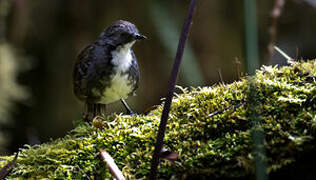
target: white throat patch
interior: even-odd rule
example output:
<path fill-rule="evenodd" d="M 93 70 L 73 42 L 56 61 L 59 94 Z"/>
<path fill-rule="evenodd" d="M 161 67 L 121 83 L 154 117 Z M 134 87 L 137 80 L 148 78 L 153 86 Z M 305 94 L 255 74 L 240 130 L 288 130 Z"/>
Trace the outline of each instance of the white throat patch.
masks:
<path fill-rule="evenodd" d="M 135 42 L 136 41 L 131 41 L 133 42 L 128 43 L 123 46 L 121 46 L 117 47 L 113 52 L 112 50 L 112 62 L 114 66 L 118 72 L 125 72 L 131 66 L 132 60 L 131 48 Z"/>
<path fill-rule="evenodd" d="M 111 87 L 106 88 L 101 99 L 98 103 L 108 104 L 119 100 L 120 99 L 126 99 L 133 89 L 133 86 L 129 83 L 128 76 L 125 72 L 129 69 L 132 64 L 132 59 L 131 48 L 135 42 L 136 41 L 131 41 L 133 42 L 123 45 L 125 46 L 120 46 L 112 52 L 112 63 L 114 66 L 114 70 L 115 74 L 112 75 L 111 80 Z"/>

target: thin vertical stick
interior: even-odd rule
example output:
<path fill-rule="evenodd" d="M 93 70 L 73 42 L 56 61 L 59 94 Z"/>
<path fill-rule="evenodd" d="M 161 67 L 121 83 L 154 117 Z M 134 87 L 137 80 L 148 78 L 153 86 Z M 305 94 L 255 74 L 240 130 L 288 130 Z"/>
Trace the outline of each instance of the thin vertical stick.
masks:
<path fill-rule="evenodd" d="M 223 78 L 222 75 L 221 69 L 219 67 L 218 72 L 218 73 L 221 83 L 224 84 Z"/>
<path fill-rule="evenodd" d="M 275 0 L 274 6 L 271 14 L 272 20 L 271 26 L 269 28 L 270 41 L 268 47 L 269 59 L 271 60 L 272 55 L 274 51 L 274 47 L 277 36 L 277 28 L 279 17 L 281 16 L 282 12 L 285 2 L 285 0 Z"/>
<path fill-rule="evenodd" d="M 262 157 L 265 157 L 264 138 L 264 133 L 257 124 L 260 124 L 261 119 L 257 111 L 257 108 L 259 104 L 257 96 L 258 92 L 256 85 L 255 79 L 250 77 L 249 82 L 249 92 L 248 99 L 249 111 L 250 115 L 249 120 L 252 126 L 252 130 L 251 133 L 254 145 L 253 152 L 254 155 L 256 172 L 255 179 L 260 180 L 267 180 L 268 178 L 266 171 L 266 163 Z M 257 17 L 256 12 L 256 0 L 244 0 L 245 10 L 246 44 L 248 73 L 251 75 L 255 75 L 255 71 L 259 66 L 258 40 L 258 34 L 256 18 Z"/>
<path fill-rule="evenodd" d="M 257 34 L 258 34 L 257 24 L 256 5 L 256 0 L 244 0 L 245 10 L 245 19 L 246 39 L 246 51 L 247 69 L 249 74 L 252 75 L 254 74 L 256 69 L 259 67 L 259 63 L 258 40 Z"/>
<path fill-rule="evenodd" d="M 159 163 L 159 154 L 162 148 L 164 136 L 165 136 L 165 131 L 170 110 L 172 100 L 174 92 L 175 85 L 177 78 L 177 77 L 181 63 L 184 50 L 186 42 L 191 25 L 194 12 L 196 6 L 197 0 L 191 0 L 191 1 L 187 15 L 182 30 L 180 38 L 176 55 L 174 63 L 172 70 L 170 79 L 168 87 L 168 90 L 162 114 L 158 132 L 155 148 L 153 158 L 151 163 L 151 167 L 148 179 L 155 179 L 156 177 L 157 171 L 157 167 Z"/>
<path fill-rule="evenodd" d="M 241 63 L 237 57 L 235 59 L 237 75 L 238 80 L 240 80 L 241 76 L 241 67 L 240 69 Z"/>

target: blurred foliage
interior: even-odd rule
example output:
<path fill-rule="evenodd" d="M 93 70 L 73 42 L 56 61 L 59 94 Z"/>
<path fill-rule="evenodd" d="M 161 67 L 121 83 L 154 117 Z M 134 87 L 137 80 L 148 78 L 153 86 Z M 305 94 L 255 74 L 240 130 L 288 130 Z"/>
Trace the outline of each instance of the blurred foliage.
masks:
<path fill-rule="evenodd" d="M 21 70 L 25 70 L 25 66 L 21 60 L 21 58 L 17 56 L 17 54 L 12 47 L 8 44 L 2 43 L 0 46 L 0 102 L 0 122 L 8 122 L 10 115 L 11 110 L 13 105 L 17 102 L 26 99 L 29 95 L 24 87 L 21 86 L 17 81 L 18 75 Z"/>
<path fill-rule="evenodd" d="M 170 61 L 175 57 L 177 46 L 180 36 L 180 26 L 177 21 L 168 14 L 168 10 L 163 6 L 157 2 L 152 0 L 146 0 L 147 5 L 148 4 L 149 8 L 148 10 L 152 18 L 154 24 L 157 30 L 157 32 L 160 37 L 161 42 L 167 50 L 169 55 L 171 55 L 169 62 L 165 64 L 165 68 L 171 72 L 172 62 L 174 61 Z M 194 53 L 189 43 L 185 50 L 181 66 L 180 75 L 185 82 L 190 86 L 198 86 L 204 84 L 204 78 L 200 69 L 198 62 Z"/>
<path fill-rule="evenodd" d="M 159 169 L 159 179 L 172 179 L 209 178 L 213 177 L 228 178 L 240 178 L 251 177 L 254 173 L 254 156 L 262 157 L 267 164 L 267 170 L 269 174 L 277 172 L 294 164 L 303 156 L 308 156 L 308 152 L 315 151 L 316 123 L 316 60 L 306 62 L 300 62 L 293 65 L 281 68 L 274 66 L 263 66 L 254 77 L 246 77 L 237 82 L 225 85 L 219 85 L 211 87 L 194 88 L 190 91 L 185 88 L 179 87 L 182 93 L 177 95 L 173 100 L 170 118 L 165 139 L 165 149 L 179 154 L 179 159 L 173 163 L 162 159 Z M 87 174 L 92 180 L 98 177 L 111 178 L 110 172 L 97 156 L 98 149 L 105 149 L 115 160 L 127 179 L 144 179 L 148 173 L 160 117 L 162 109 L 162 105 L 145 115 L 133 116 L 113 115 L 104 117 L 104 121 L 98 118 L 94 120 L 92 125 L 82 122 L 66 137 L 42 145 L 28 146 L 21 150 L 16 166 L 10 175 L 9 179 L 29 178 L 86 179 Z M 253 80 L 257 89 L 255 99 L 258 103 L 256 111 L 263 121 L 255 126 L 250 123 L 249 84 L 251 78 Z M 253 153 L 253 140 L 250 133 L 254 130 L 264 132 L 267 156 L 261 156 Z M 14 157 L 2 157 L 1 167 L 2 166 Z"/>
<path fill-rule="evenodd" d="M 10 140 L 11 136 L 10 132 L 6 131 L 4 127 L 13 126 L 12 119 L 12 112 L 14 112 L 16 103 L 26 99 L 29 95 L 25 88 L 18 83 L 18 77 L 21 72 L 25 71 L 28 66 L 26 62 L 24 62 L 22 56 L 18 53 L 14 47 L 7 42 L 6 33 L 6 18 L 9 13 L 11 4 L 11 0 L 1 0 L 0 3 L 0 125 L 1 129 L 0 134 L 0 152 L 3 153 L 8 151 L 7 147 Z"/>

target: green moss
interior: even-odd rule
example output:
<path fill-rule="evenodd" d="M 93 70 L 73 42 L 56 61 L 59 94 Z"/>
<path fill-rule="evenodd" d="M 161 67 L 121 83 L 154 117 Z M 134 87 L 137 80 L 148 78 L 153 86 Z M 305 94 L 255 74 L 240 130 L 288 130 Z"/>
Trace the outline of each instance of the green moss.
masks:
<path fill-rule="evenodd" d="M 197 174 L 201 177 L 242 177 L 251 176 L 254 172 L 254 163 L 253 144 L 251 134 L 252 128 L 264 132 L 265 136 L 264 144 L 267 156 L 264 160 L 267 164 L 268 173 L 273 172 L 292 164 L 307 151 L 316 150 L 315 140 L 316 116 L 315 110 L 316 106 L 316 61 L 308 61 L 281 68 L 266 66 L 262 67 L 253 78 L 256 104 L 255 111 L 262 121 L 255 126 L 251 126 L 249 108 L 254 108 L 249 105 L 248 99 L 249 89 L 249 78 L 245 78 L 232 84 L 209 87 L 195 88 L 190 91 L 184 88 L 178 88 L 183 92 L 175 97 L 173 101 L 165 139 L 165 147 L 172 152 L 176 152 L 180 155 L 178 160 L 174 163 L 163 160 L 159 167 L 159 177 L 164 178 L 183 178 Z M 112 179 L 111 175 L 97 155 L 98 149 L 104 149 L 109 152 L 126 177 L 132 179 L 144 179 L 149 170 L 162 108 L 160 106 L 145 116 L 141 115 L 132 117 L 120 115 L 113 115 L 104 117 L 105 122 L 96 119 L 92 125 L 81 123 L 65 137 L 48 143 L 36 146 L 27 146 L 21 150 L 16 166 L 10 175 L 10 179 L 36 178 L 83 179 L 87 174 L 92 179 L 96 176 Z M 2 157 L 1 166 L 13 157 Z"/>

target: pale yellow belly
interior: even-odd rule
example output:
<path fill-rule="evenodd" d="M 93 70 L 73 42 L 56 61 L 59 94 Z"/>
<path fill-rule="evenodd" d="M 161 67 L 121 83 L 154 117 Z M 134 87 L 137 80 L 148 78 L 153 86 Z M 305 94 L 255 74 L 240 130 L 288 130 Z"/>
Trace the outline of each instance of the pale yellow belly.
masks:
<path fill-rule="evenodd" d="M 128 80 L 128 74 L 122 75 L 120 74 L 122 73 L 117 73 L 117 74 L 113 76 L 111 83 L 111 87 L 106 88 L 103 93 L 101 98 L 98 103 L 105 104 L 107 104 L 112 103 L 121 99 L 126 99 L 133 89 L 132 85 Z"/>

